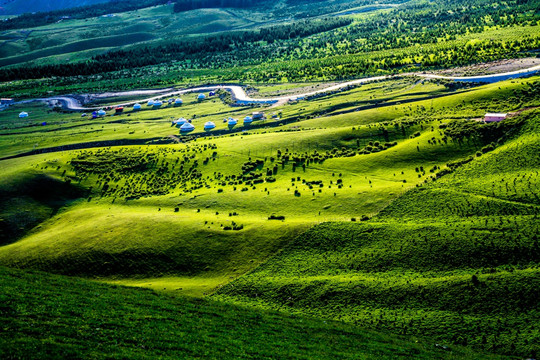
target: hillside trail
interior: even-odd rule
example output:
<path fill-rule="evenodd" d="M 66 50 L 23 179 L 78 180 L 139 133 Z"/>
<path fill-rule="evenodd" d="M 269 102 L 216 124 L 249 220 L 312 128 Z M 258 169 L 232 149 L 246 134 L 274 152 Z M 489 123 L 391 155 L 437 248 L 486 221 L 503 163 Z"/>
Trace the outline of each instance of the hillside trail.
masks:
<path fill-rule="evenodd" d="M 437 79 L 461 82 L 486 83 L 492 83 L 509 79 L 532 75 L 540 71 L 540 64 L 529 68 L 503 73 L 486 75 L 459 77 L 461 76 L 448 76 L 432 74 L 428 74 L 424 72 L 419 72 L 394 75 L 387 75 L 358 79 L 341 83 L 317 90 L 301 94 L 264 98 L 253 98 L 247 95 L 242 86 L 236 85 L 212 85 L 176 90 L 172 88 L 123 91 L 119 92 L 108 92 L 100 94 L 91 94 L 79 95 L 78 97 L 110 98 L 126 96 L 143 96 L 154 95 L 154 97 L 148 98 L 111 105 L 112 107 L 125 106 L 131 106 L 136 103 L 142 103 L 158 99 L 164 99 L 189 93 L 223 90 L 229 91 L 237 104 L 266 104 L 275 106 L 282 105 L 290 101 L 301 100 L 305 98 L 327 93 L 339 91 L 349 87 L 364 84 L 369 82 L 380 81 L 398 77 L 418 77 L 428 79 Z M 65 110 L 80 111 L 92 111 L 101 109 L 104 106 L 92 107 L 85 107 L 81 103 L 74 95 L 66 95 L 64 96 L 55 96 L 47 98 L 41 98 L 22 101 L 17 104 L 22 104 L 36 101 L 47 102 L 51 102 L 55 101 L 63 104 Z"/>

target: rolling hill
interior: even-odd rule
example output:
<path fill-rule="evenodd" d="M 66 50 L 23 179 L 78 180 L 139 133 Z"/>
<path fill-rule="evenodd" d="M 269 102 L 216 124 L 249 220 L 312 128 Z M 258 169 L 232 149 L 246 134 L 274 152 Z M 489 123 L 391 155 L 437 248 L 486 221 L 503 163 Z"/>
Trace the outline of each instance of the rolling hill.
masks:
<path fill-rule="evenodd" d="M 75 1 L 61 0 L 56 0 L 52 1 L 48 0 L 28 0 L 24 1 L 20 0 L 2 0 L 0 3 L 0 14 L 15 15 L 34 12 L 47 12 L 56 10 L 73 8 L 75 7 L 92 5 L 111 1 L 109 0 L 79 0 Z"/>
<path fill-rule="evenodd" d="M 481 0 L 375 2 L 370 0 L 189 1 L 145 0 L 96 4 L 12 17 L 0 22 L 0 93 L 16 101 L 0 108 L 0 358 L 210 358 L 513 359 L 536 358 L 540 352 L 539 194 L 540 76 L 530 69 L 538 64 L 540 0 L 497 3 Z M 508 72 L 528 68 L 527 76 L 496 82 L 480 75 Z M 486 113 L 506 113 L 501 122 L 483 122 Z"/>
<path fill-rule="evenodd" d="M 256 311 L 206 300 L 161 296 L 152 291 L 99 284 L 94 282 L 34 272 L 25 272 L 0 268 L 0 316 L 2 323 L 0 342 L 0 357 L 5 358 L 34 358 L 139 359 L 155 357 L 166 359 L 190 358 L 225 359 L 365 359 L 373 358 L 384 359 L 408 358 L 423 359 L 500 359 L 500 357 L 472 352 L 461 347 L 443 348 L 427 341 L 393 337 L 344 324 L 305 317 L 289 316 L 274 312 Z"/>

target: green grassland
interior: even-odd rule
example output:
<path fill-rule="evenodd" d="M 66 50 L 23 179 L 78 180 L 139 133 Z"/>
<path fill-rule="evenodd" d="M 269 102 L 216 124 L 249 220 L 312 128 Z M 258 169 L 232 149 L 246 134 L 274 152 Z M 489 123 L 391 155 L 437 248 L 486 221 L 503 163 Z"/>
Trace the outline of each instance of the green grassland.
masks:
<path fill-rule="evenodd" d="M 539 246 L 538 233 L 540 206 L 538 195 L 538 151 L 539 121 L 538 112 L 527 114 L 525 127 L 519 135 L 493 151 L 479 156 L 448 175 L 408 192 L 390 205 L 370 221 L 362 224 L 321 224 L 299 237 L 277 256 L 256 270 L 221 289 L 216 297 L 222 300 L 343 320 L 376 329 L 384 329 L 403 334 L 430 334 L 438 339 L 471 345 L 490 351 L 535 356 L 538 352 L 538 271 Z"/>
<path fill-rule="evenodd" d="M 172 13 L 172 6 L 158 6 L 125 13 L 116 14 L 112 17 L 101 17 L 85 19 L 62 20 L 57 23 L 40 27 L 26 33 L 21 34 L 20 30 L 7 31 L 2 34 L 3 39 L 11 40 L 8 47 L 4 46 L 0 47 L 0 66 L 4 66 L 36 60 L 41 64 L 56 63 L 60 60 L 74 60 L 78 52 L 96 49 L 100 53 L 134 43 L 144 44 L 154 39 L 158 43 L 166 39 L 177 38 L 231 30 L 256 24 L 251 18 L 258 18 L 257 13 L 249 14 L 247 18 L 235 14 L 234 10 L 210 9 L 201 9 L 179 14 Z M 62 54 L 61 58 L 52 56 Z"/>
<path fill-rule="evenodd" d="M 316 98 L 262 110 L 281 116 L 250 127 L 229 132 L 221 119 L 231 116 L 241 119 L 258 108 L 230 106 L 217 97 L 196 103 L 194 94 L 185 95 L 183 106 L 131 112 L 92 120 L 77 113 L 58 113 L 38 103 L 16 105 L 0 113 L 2 163 L 0 214 L 1 231 L 0 264 L 7 266 L 89 278 L 112 284 L 151 288 L 167 296 L 210 296 L 219 301 L 328 318 L 401 335 L 433 338 L 442 343 L 473 346 L 486 352 L 534 357 L 538 335 L 537 272 L 538 192 L 538 113 L 530 107 L 538 106 L 538 76 L 475 87 L 461 87 L 404 77 L 368 84 Z M 516 113 L 500 125 L 483 125 L 473 120 L 490 110 Z M 33 150 L 92 142 L 89 147 L 5 159 Z M 197 130 L 182 136 L 170 119 L 191 117 Z M 203 123 L 215 120 L 219 137 L 202 132 Z M 16 117 L 21 110 L 29 111 L 29 118 Z M 126 139 L 139 142 L 128 147 L 120 142 Z"/>
<path fill-rule="evenodd" d="M 46 93 L 63 94 L 177 85 L 182 86 L 205 83 L 242 82 L 257 86 L 272 83 L 318 83 L 330 80 L 340 80 L 375 74 L 402 73 L 452 67 L 502 59 L 534 56 L 540 43 L 538 36 L 538 17 L 534 2 L 512 1 L 497 5 L 483 0 L 453 1 L 437 6 L 428 2 L 400 1 L 390 5 L 360 1 L 350 2 L 340 1 L 325 1 L 325 6 L 311 6 L 301 1 L 279 1 L 245 9 L 201 9 L 175 13 L 170 5 L 155 6 L 117 14 L 113 17 L 99 17 L 68 19 L 30 29 L 4 30 L 1 35 L 0 63 L 3 67 L 1 74 L 6 81 L 0 88 L 4 94 L 18 98 L 42 96 Z M 311 29 L 302 34 L 301 28 Z"/>
<path fill-rule="evenodd" d="M 408 337 L 393 337 L 333 321 L 326 321 L 305 317 L 284 315 L 277 312 L 258 311 L 205 300 L 164 296 L 148 290 L 106 285 L 88 281 L 34 272 L 25 272 L 0 268 L 1 299 L 0 316 L 2 323 L 0 342 L 0 357 L 5 358 L 81 358 L 139 359 L 159 357 L 164 359 L 191 358 L 222 359 L 383 359 L 409 358 L 422 359 L 499 359 L 500 357 L 477 353 L 458 346 L 452 346 L 450 351 L 435 347 L 434 342 Z"/>
<path fill-rule="evenodd" d="M 20 100 L 70 93 L 90 101 L 86 105 L 106 108 L 107 115 L 96 119 L 43 102 L 21 102 L 0 112 L 0 358 L 245 358 L 466 359 L 535 358 L 540 354 L 539 218 L 540 210 L 540 76 L 481 85 L 419 78 L 405 73 L 534 56 L 540 45 L 538 0 L 489 3 L 485 0 L 409 1 L 384 2 L 329 0 L 316 6 L 309 0 L 280 0 L 242 9 L 200 9 L 174 13 L 172 4 L 89 18 L 94 9 L 78 9 L 73 18 L 52 23 L 29 14 L 29 22 L 46 25 L 25 29 L 7 20 L 0 36 L 0 93 Z M 165 103 L 158 110 L 145 105 L 137 112 L 127 105 L 120 115 L 110 108 L 121 102 L 133 102 L 147 96 L 91 97 L 112 90 L 183 88 L 205 84 L 242 83 L 251 97 L 269 97 L 313 91 L 334 82 L 370 75 L 397 74 L 390 78 L 275 106 L 235 106 L 225 90 L 198 102 L 196 93 L 184 94 L 181 107 Z M 486 124 L 480 121 L 486 112 L 506 112 L 510 116 L 500 123 Z M 190 119 L 196 130 L 184 134 L 171 122 L 181 117 Z M 242 119 L 255 111 L 264 111 L 267 119 L 245 126 Z M 238 118 L 238 125 L 228 128 L 227 117 Z M 215 122 L 216 129 L 203 131 L 207 121 Z"/>

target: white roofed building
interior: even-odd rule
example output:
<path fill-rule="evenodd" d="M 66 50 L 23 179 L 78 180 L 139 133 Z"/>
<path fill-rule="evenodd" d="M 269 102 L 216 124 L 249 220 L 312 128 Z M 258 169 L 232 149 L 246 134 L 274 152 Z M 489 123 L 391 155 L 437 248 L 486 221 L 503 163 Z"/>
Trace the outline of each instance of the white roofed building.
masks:
<path fill-rule="evenodd" d="M 507 118 L 508 114 L 506 113 L 486 113 L 484 117 L 484 121 L 487 122 L 499 122 Z"/>

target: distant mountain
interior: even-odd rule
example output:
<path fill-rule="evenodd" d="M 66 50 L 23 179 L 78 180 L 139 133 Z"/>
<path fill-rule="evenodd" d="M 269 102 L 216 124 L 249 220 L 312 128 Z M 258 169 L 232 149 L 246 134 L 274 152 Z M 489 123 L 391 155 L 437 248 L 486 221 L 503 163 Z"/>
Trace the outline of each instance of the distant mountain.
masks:
<path fill-rule="evenodd" d="M 0 14 L 16 15 L 24 13 L 39 12 L 50 11 L 69 8 L 96 4 L 111 1 L 109 0 L 38 0 L 0 0 Z"/>

